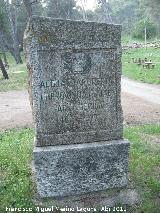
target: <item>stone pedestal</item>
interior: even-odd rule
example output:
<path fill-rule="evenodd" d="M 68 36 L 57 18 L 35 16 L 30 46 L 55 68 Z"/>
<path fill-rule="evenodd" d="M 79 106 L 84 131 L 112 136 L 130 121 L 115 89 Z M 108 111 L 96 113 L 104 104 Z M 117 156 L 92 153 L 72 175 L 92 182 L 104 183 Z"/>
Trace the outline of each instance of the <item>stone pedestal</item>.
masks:
<path fill-rule="evenodd" d="M 128 181 L 128 176 L 127 178 L 128 170 L 128 158 L 129 142 L 126 140 L 115 140 L 113 141 L 107 141 L 95 143 L 91 143 L 71 145 L 56 146 L 42 147 L 36 147 L 34 151 L 34 166 L 35 170 L 38 189 L 39 194 L 42 198 L 71 196 L 72 195 L 78 195 L 92 192 L 101 191 L 117 187 L 123 187 L 127 185 Z"/>
<path fill-rule="evenodd" d="M 41 197 L 37 194 L 35 195 L 34 200 L 35 205 L 39 207 L 39 210 L 42 206 L 42 209 L 47 208 L 53 210 L 49 212 L 56 213 L 58 209 L 60 213 L 61 212 L 112 212 L 113 208 L 116 213 L 115 209 L 116 207 L 118 213 L 119 212 L 127 212 L 127 213 L 136 211 L 136 207 L 138 204 L 140 199 L 136 189 L 135 188 L 130 182 L 127 186 L 120 188 L 109 189 L 104 191 L 93 192 L 81 195 L 63 197 L 59 198 L 45 198 L 45 199 Z M 123 211 L 119 210 L 123 209 Z"/>

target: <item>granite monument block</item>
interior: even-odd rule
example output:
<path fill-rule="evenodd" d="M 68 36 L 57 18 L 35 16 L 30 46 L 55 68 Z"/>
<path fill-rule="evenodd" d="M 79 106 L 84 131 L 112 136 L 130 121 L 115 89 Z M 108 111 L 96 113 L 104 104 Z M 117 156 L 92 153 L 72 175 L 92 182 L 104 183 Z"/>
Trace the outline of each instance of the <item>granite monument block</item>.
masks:
<path fill-rule="evenodd" d="M 38 191 L 42 197 L 53 197 L 75 195 L 117 187 L 121 187 L 127 185 L 128 156 L 129 142 L 123 139 L 123 119 L 120 96 L 121 90 L 121 26 L 102 23 L 78 21 L 64 20 L 32 16 L 25 31 L 24 43 L 29 74 L 29 90 L 35 124 L 35 138 L 36 146 L 34 152 L 34 164 L 37 181 Z"/>

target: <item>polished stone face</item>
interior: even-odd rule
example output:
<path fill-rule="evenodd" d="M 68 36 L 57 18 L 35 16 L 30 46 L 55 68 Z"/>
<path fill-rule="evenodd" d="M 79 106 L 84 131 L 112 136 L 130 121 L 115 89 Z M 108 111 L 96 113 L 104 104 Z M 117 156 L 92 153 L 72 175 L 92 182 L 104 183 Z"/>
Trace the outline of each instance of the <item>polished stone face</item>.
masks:
<path fill-rule="evenodd" d="M 123 122 L 120 98 L 121 56 L 120 42 L 121 27 L 118 25 L 111 25 L 100 23 L 64 20 L 55 20 L 47 18 L 33 17 L 30 21 L 25 34 L 25 48 L 27 55 L 27 60 L 30 73 L 30 88 L 36 128 L 36 136 L 37 146 L 42 146 L 66 144 L 72 144 L 96 142 L 118 139 L 121 139 L 123 130 L 122 126 Z"/>

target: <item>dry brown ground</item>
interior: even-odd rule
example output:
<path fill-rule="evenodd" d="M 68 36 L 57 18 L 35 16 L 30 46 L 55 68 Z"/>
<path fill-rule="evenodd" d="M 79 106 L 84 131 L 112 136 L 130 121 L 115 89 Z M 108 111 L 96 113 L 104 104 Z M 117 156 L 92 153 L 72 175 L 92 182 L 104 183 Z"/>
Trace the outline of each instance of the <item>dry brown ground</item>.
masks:
<path fill-rule="evenodd" d="M 122 93 L 122 106 L 124 114 L 125 123 L 128 124 L 147 124 L 156 123 L 160 123 L 160 106 L 159 104 L 155 104 L 145 100 L 137 96 L 132 95 L 128 93 Z"/>

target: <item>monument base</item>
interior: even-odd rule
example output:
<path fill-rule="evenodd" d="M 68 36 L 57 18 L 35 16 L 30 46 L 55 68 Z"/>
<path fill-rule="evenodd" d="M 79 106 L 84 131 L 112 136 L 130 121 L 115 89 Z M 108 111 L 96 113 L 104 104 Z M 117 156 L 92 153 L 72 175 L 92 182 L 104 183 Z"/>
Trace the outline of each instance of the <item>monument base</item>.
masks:
<path fill-rule="evenodd" d="M 136 211 L 136 209 L 140 201 L 140 198 L 138 193 L 134 186 L 131 186 L 131 182 L 127 187 L 112 189 L 111 189 L 104 191 L 98 192 L 94 192 L 82 195 L 72 196 L 61 198 L 49 198 L 45 199 L 41 198 L 37 193 L 34 198 L 34 203 L 39 209 L 39 210 L 47 207 L 49 212 L 50 208 L 52 213 L 57 212 L 125 212 L 129 212 Z"/>
<path fill-rule="evenodd" d="M 103 191 L 108 189 L 117 188 L 123 187 L 127 185 L 128 181 L 128 164 L 129 142 L 126 140 L 114 140 L 112 141 L 107 141 L 101 142 L 80 144 L 68 145 L 55 146 L 41 147 L 36 147 L 34 150 L 34 170 L 36 179 L 37 187 L 38 192 L 41 198 L 56 198 L 75 195 L 75 196 L 93 192 Z"/>

